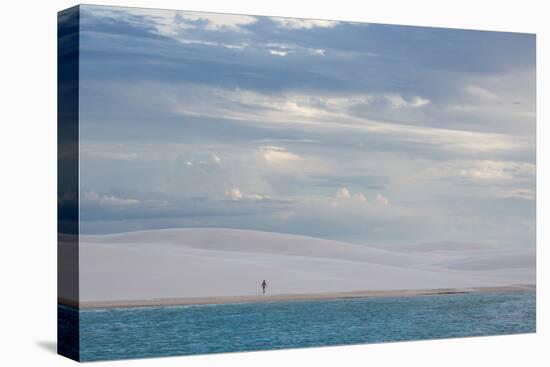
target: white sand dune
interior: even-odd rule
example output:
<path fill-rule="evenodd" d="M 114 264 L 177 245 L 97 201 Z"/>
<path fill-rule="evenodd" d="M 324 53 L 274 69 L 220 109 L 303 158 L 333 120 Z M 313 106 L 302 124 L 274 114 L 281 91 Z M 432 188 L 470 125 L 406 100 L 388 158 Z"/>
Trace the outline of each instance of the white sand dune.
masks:
<path fill-rule="evenodd" d="M 232 229 L 168 229 L 110 235 L 82 236 L 80 244 L 80 300 L 87 302 L 168 298 L 239 296 L 258 295 L 262 278 L 267 280 L 269 294 L 316 293 L 379 290 L 485 287 L 535 283 L 534 252 L 522 249 L 501 251 L 468 245 L 463 251 L 456 251 L 456 255 L 434 256 L 434 247 L 409 251 L 401 249 L 388 250 L 303 236 Z M 457 244 L 453 244 L 455 250 L 461 250 Z"/>

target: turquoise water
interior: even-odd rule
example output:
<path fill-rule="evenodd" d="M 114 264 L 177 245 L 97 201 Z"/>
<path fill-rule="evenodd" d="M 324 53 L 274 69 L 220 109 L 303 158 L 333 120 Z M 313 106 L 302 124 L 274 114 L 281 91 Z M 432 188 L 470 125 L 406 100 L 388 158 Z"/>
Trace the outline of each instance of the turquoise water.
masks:
<path fill-rule="evenodd" d="M 101 309 L 77 311 L 60 305 L 60 317 L 80 317 L 80 359 L 85 361 L 260 350 L 384 342 L 472 336 L 510 334 L 535 332 L 535 292 L 499 294 L 461 294 L 426 296 L 352 299 L 211 305 Z"/>

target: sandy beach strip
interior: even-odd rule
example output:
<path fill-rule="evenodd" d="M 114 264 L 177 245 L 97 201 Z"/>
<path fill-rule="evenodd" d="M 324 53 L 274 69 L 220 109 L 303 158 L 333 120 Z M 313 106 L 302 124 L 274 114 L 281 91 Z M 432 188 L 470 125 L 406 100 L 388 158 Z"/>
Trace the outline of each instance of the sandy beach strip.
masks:
<path fill-rule="evenodd" d="M 236 303 L 247 303 L 291 301 L 335 300 L 342 299 L 367 298 L 374 297 L 404 297 L 428 295 L 460 294 L 469 293 L 499 293 L 522 292 L 532 292 L 536 290 L 535 285 L 517 285 L 513 286 L 489 287 L 455 288 L 400 290 L 359 291 L 301 294 L 266 294 L 239 296 L 201 297 L 177 298 L 162 298 L 143 300 L 88 301 L 81 302 L 60 298 L 57 303 L 81 309 L 106 308 L 139 307 L 164 306 L 191 305 L 225 304 Z"/>

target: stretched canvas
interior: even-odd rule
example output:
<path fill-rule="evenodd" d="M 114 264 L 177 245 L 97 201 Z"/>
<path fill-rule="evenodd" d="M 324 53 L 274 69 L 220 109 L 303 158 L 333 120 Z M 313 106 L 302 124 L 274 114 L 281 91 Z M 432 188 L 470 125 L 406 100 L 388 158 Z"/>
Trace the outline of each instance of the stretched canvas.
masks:
<path fill-rule="evenodd" d="M 59 12 L 58 55 L 58 331 L 58 353 L 82 361 L 281 349 L 535 332 L 535 35 L 529 34 L 199 12 L 82 5 Z"/>

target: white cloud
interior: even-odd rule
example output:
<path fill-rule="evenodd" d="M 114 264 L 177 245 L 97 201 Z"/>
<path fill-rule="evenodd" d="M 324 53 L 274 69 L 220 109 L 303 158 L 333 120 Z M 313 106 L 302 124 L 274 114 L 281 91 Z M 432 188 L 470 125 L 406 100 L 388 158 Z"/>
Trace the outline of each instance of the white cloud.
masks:
<path fill-rule="evenodd" d="M 225 191 L 225 195 L 226 199 L 235 201 L 242 200 L 256 201 L 261 200 L 268 199 L 269 197 L 257 194 L 253 194 L 247 195 L 243 194 L 240 189 L 235 187 Z"/>
<path fill-rule="evenodd" d="M 286 126 L 292 125 L 295 129 L 315 129 L 315 133 L 332 132 L 336 129 L 347 130 L 352 134 L 363 133 L 405 143 L 423 144 L 448 151 L 473 153 L 479 152 L 530 150 L 531 143 L 527 137 L 466 130 L 461 130 L 409 124 L 402 124 L 371 119 L 353 114 L 354 107 L 363 105 L 367 107 L 372 103 L 386 99 L 388 95 L 351 94 L 347 95 L 323 95 L 299 93 L 275 93 L 271 94 L 236 88 L 223 88 L 206 86 L 192 83 L 184 83 L 176 85 L 153 84 L 148 83 L 134 86 L 138 90 L 155 90 L 158 103 L 163 104 L 174 112 L 190 116 L 201 116 L 213 118 L 232 119 L 249 123 Z M 421 105 L 426 103 L 421 98 L 408 101 L 401 96 L 394 95 L 393 106 L 404 106 L 408 104 Z M 126 95 L 132 95 L 132 91 L 125 88 Z M 152 95 L 147 94 L 149 104 Z"/>
<path fill-rule="evenodd" d="M 184 19 L 194 21 L 206 21 L 205 29 L 216 31 L 224 31 L 228 30 L 241 32 L 245 30 L 241 27 L 243 26 L 253 24 L 257 22 L 257 18 L 253 16 L 232 14 L 197 12 L 178 12 L 177 15 Z"/>
<path fill-rule="evenodd" d="M 529 147 L 529 142 L 525 139 L 521 137 L 515 137 L 502 134 L 438 128 L 397 124 L 375 121 L 366 121 L 364 128 L 371 132 L 389 136 L 394 136 L 400 140 L 406 142 L 412 142 L 425 144 L 428 143 L 449 151 L 477 152 L 508 151 L 525 149 Z M 361 128 L 359 125 L 354 127 Z"/>
<path fill-rule="evenodd" d="M 489 101 L 493 101 L 498 99 L 498 96 L 486 89 L 476 85 L 468 85 L 464 87 L 463 88 L 464 92 L 473 97 L 482 100 Z"/>
<path fill-rule="evenodd" d="M 139 8 L 125 8 L 85 6 L 82 11 L 84 15 L 95 17 L 112 19 L 118 22 L 124 22 L 137 27 L 143 27 L 144 23 L 150 26 L 150 33 L 163 36 L 168 37 L 185 44 L 199 44 L 211 46 L 219 46 L 234 49 L 242 49 L 246 47 L 246 44 L 230 44 L 194 39 L 189 39 L 186 35 L 188 29 L 203 29 L 209 31 L 218 31 L 247 32 L 244 26 L 256 23 L 258 19 L 254 16 L 244 15 L 181 11 Z M 81 18 L 86 22 L 87 17 Z"/>
<path fill-rule="evenodd" d="M 367 203 L 367 199 L 366 196 L 362 193 L 361 192 L 354 194 L 353 197 L 356 201 L 365 203 L 366 201 Z"/>
<path fill-rule="evenodd" d="M 269 48 L 269 52 L 271 55 L 280 56 L 287 56 L 288 53 L 293 51 L 276 50 L 270 49 Z"/>
<path fill-rule="evenodd" d="M 367 203 L 367 197 L 361 192 L 353 193 L 346 187 L 340 187 L 335 194 L 335 199 L 342 200 L 357 203 Z M 375 203 L 388 206 L 389 202 L 388 198 L 378 193 L 376 194 Z M 338 203 L 337 202 L 333 202 L 332 205 L 337 207 Z"/>
<path fill-rule="evenodd" d="M 385 206 L 389 204 L 389 199 L 383 195 L 377 192 L 375 200 L 377 204 L 383 205 Z"/>
<path fill-rule="evenodd" d="M 294 44 L 280 43 L 268 43 L 264 45 L 254 45 L 259 48 L 266 47 L 268 52 L 272 55 L 281 56 L 285 56 L 289 54 L 298 52 L 320 56 L 325 56 L 326 50 L 321 48 L 309 48 Z"/>
<path fill-rule="evenodd" d="M 520 180 L 534 176 L 536 168 L 534 164 L 530 163 L 513 161 L 477 160 L 458 160 L 454 162 L 431 166 L 426 171 L 430 177 L 460 177 L 474 181 L 505 181 Z"/>
<path fill-rule="evenodd" d="M 175 40 L 184 44 L 196 44 L 205 46 L 222 47 L 229 49 L 233 49 L 242 50 L 249 46 L 248 45 L 247 43 L 235 44 L 220 43 L 218 42 L 201 40 L 193 39 L 189 39 L 181 37 L 175 37 Z"/>
<path fill-rule="evenodd" d="M 488 165 L 486 166 L 481 166 L 474 168 L 468 168 L 460 169 L 459 174 L 464 177 L 479 180 L 508 180 L 514 177 L 508 172 L 499 167 Z"/>
<path fill-rule="evenodd" d="M 426 99 L 418 96 L 414 96 L 409 103 L 411 107 L 421 107 L 425 105 L 429 104 L 432 102 L 428 99 Z"/>
<path fill-rule="evenodd" d="M 135 199 L 125 198 L 120 198 L 113 195 L 101 195 L 93 191 L 86 191 L 84 194 L 84 199 L 86 202 L 93 203 L 97 204 L 101 206 L 112 207 L 121 207 L 132 206 L 140 203 L 140 201 Z"/>
<path fill-rule="evenodd" d="M 264 46 L 268 48 L 268 50 L 267 50 L 271 55 L 284 57 L 291 53 L 295 53 L 297 49 L 301 49 L 301 47 L 296 45 L 292 45 L 283 43 L 268 43 Z"/>
<path fill-rule="evenodd" d="M 382 103 L 392 108 L 410 107 L 414 108 L 423 106 L 429 103 L 427 99 L 417 96 L 407 101 L 399 94 L 348 94 L 344 95 L 334 94 L 316 94 L 292 93 L 287 92 L 270 94 L 239 88 L 226 88 L 212 87 L 190 83 L 186 83 L 177 88 L 170 85 L 168 92 L 167 100 L 174 100 L 174 94 L 182 93 L 186 96 L 172 105 L 178 112 L 190 115 L 227 118 L 242 120 L 252 120 L 256 123 L 260 120 L 264 123 L 283 121 L 289 123 L 317 123 L 327 120 L 333 124 L 343 122 L 348 126 L 354 126 L 348 123 L 353 122 L 363 126 L 372 121 L 351 114 L 355 107 Z M 282 56 L 294 51 L 286 45 L 280 45 L 280 50 L 269 49 L 272 54 Z M 192 89 L 194 94 L 183 93 L 186 89 Z M 209 103 L 205 104 L 206 99 Z"/>
<path fill-rule="evenodd" d="M 268 163 L 278 165 L 283 165 L 299 161 L 303 158 L 295 154 L 288 151 L 284 148 L 275 146 L 264 146 L 260 148 L 263 157 Z"/>
<path fill-rule="evenodd" d="M 389 103 L 392 108 L 416 108 L 424 106 L 432 102 L 427 99 L 423 98 L 419 96 L 415 96 L 409 99 L 405 99 L 402 95 L 393 93 L 395 94 L 386 94 L 382 97 Z"/>
<path fill-rule="evenodd" d="M 226 198 L 230 200 L 239 200 L 243 198 L 243 196 L 239 188 L 234 188 L 227 190 L 225 193 Z"/>
<path fill-rule="evenodd" d="M 322 56 L 326 56 L 325 55 L 326 50 L 324 49 L 309 49 L 311 53 Z"/>
<path fill-rule="evenodd" d="M 245 42 L 239 44 L 238 45 L 234 44 L 224 44 L 226 43 L 220 44 L 224 47 L 230 49 L 235 49 L 242 50 L 249 46 L 249 44 Z"/>
<path fill-rule="evenodd" d="M 279 27 L 283 28 L 292 29 L 301 29 L 324 28 L 330 28 L 334 27 L 339 23 L 338 21 L 322 20 L 307 19 L 293 18 L 271 17 L 270 19 Z"/>
<path fill-rule="evenodd" d="M 341 95 L 321 94 L 285 93 L 267 94 L 239 88 L 231 89 L 213 88 L 197 86 L 194 90 L 200 93 L 199 87 L 211 98 L 217 99 L 228 107 L 222 112 L 226 115 L 233 116 L 238 119 L 252 119 L 257 120 L 259 115 L 268 121 L 307 122 L 316 122 L 323 118 L 334 122 L 354 120 L 364 125 L 365 120 L 352 114 L 351 111 L 358 106 L 368 106 L 381 103 L 391 108 L 417 108 L 430 104 L 429 100 L 416 96 L 409 100 L 405 100 L 400 94 L 355 94 Z M 270 54 L 282 56 L 294 51 L 288 48 L 282 48 L 277 50 L 269 49 Z M 246 111 L 250 111 L 248 115 L 243 115 L 243 109 L 236 110 L 242 106 L 247 106 Z M 198 104 L 192 104 L 191 108 L 196 109 Z M 210 104 L 207 110 L 213 112 Z"/>
<path fill-rule="evenodd" d="M 361 192 L 359 192 L 352 194 L 350 190 L 346 187 L 341 187 L 336 191 L 335 195 L 336 199 L 343 200 L 348 200 L 359 203 L 366 203 L 367 201 L 367 197 Z"/>
<path fill-rule="evenodd" d="M 220 164 L 221 162 L 221 158 L 217 155 L 215 153 L 211 153 L 211 157 L 212 161 L 216 164 Z"/>
<path fill-rule="evenodd" d="M 503 198 L 512 198 L 528 200 L 535 200 L 535 191 L 530 189 L 501 188 L 497 188 L 499 189 L 496 189 L 496 196 Z"/>
<path fill-rule="evenodd" d="M 344 187 L 342 187 L 338 189 L 335 195 L 337 199 L 350 199 L 352 196 L 348 188 Z"/>

